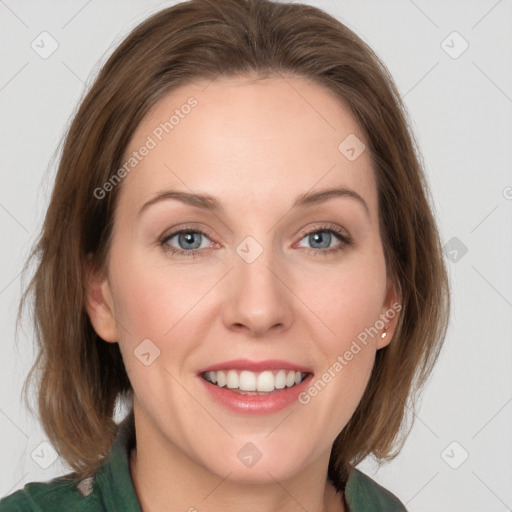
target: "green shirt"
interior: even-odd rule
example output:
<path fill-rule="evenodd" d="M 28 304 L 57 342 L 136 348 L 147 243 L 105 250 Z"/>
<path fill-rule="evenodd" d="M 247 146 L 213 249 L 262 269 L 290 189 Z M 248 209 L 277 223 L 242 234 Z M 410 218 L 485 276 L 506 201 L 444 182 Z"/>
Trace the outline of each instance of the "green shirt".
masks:
<path fill-rule="evenodd" d="M 121 424 L 118 433 L 107 457 L 93 477 L 80 481 L 72 477 L 72 473 L 54 479 L 48 482 L 34 482 L 26 484 L 23 489 L 19 490 L 0 500 L 0 512 L 142 512 L 131 478 L 129 460 L 130 452 L 135 443 L 135 430 L 133 415 L 129 414 Z M 351 469 L 345 491 L 345 497 L 350 512 L 407 512 L 402 503 L 392 494 L 356 468 Z"/>

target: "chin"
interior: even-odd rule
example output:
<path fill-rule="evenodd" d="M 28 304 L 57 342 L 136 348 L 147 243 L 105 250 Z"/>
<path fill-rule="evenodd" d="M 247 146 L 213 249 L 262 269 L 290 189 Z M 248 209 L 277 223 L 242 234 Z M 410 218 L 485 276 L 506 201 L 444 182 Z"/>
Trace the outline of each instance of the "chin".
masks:
<path fill-rule="evenodd" d="M 247 443 L 238 443 L 230 456 L 225 453 L 219 454 L 217 460 L 204 461 L 206 469 L 228 480 L 242 484 L 270 484 L 291 478 L 307 466 L 306 458 L 293 449 L 282 445 L 274 451 L 267 448 L 259 448 L 249 440 Z"/>

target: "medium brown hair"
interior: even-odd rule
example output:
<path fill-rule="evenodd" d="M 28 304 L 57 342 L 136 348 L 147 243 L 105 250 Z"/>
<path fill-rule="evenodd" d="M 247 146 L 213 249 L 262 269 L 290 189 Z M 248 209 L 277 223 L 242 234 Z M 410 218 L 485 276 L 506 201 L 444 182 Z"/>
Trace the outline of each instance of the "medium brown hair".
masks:
<path fill-rule="evenodd" d="M 307 5 L 278 3 L 267 0 L 190 0 L 158 12 L 136 27 L 110 56 L 81 103 L 65 138 L 53 191 L 40 236 L 28 260 L 38 257 L 37 269 L 23 295 L 18 316 L 18 322 L 25 302 L 32 293 L 38 355 L 24 386 L 37 377 L 39 414 L 45 431 L 58 452 L 80 477 L 93 474 L 108 452 L 117 430 L 114 413 L 117 398 L 134 396 L 117 343 L 105 343 L 94 330 L 86 311 L 86 263 L 89 255 L 97 268 L 104 268 L 109 248 L 114 212 L 122 183 L 99 201 L 93 191 L 107 182 L 122 165 L 123 155 L 136 128 L 152 106 L 173 89 L 196 80 L 256 74 L 260 78 L 285 75 L 306 78 L 334 93 L 351 111 L 363 131 L 377 182 L 380 229 L 388 276 L 399 290 L 402 308 L 391 344 L 377 351 L 373 373 L 355 413 L 334 442 L 329 463 L 329 477 L 343 490 L 350 466 L 373 454 L 379 462 L 395 457 L 405 442 L 406 407 L 413 409 L 418 394 L 431 372 L 446 334 L 450 305 L 448 281 L 428 186 L 405 109 L 390 74 L 371 49 L 345 25 L 319 9 Z"/>

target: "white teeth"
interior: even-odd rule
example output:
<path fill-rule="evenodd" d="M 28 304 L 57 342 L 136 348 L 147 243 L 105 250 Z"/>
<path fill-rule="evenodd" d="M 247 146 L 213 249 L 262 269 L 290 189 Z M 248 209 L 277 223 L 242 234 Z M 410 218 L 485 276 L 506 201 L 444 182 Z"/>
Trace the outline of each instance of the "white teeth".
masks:
<path fill-rule="evenodd" d="M 286 387 L 291 387 L 300 383 L 306 377 L 306 373 L 290 370 L 265 371 L 258 373 L 245 370 L 239 372 L 236 370 L 229 370 L 227 371 L 213 371 L 205 372 L 203 375 L 206 380 L 220 387 L 226 387 L 230 389 L 239 389 L 240 391 L 255 392 L 272 392 L 277 389 L 283 389 Z"/>
<path fill-rule="evenodd" d="M 253 372 L 247 371 L 242 371 L 239 376 L 239 383 L 238 388 L 245 391 L 256 391 L 257 387 L 256 376 Z"/>
<path fill-rule="evenodd" d="M 226 376 L 224 372 L 220 371 L 218 372 L 210 372 L 210 374 L 214 374 L 215 376 L 214 380 L 215 380 L 217 385 L 220 387 L 224 387 L 226 383 Z"/>
<path fill-rule="evenodd" d="M 275 384 L 274 384 L 276 389 L 281 389 L 285 388 L 286 384 L 286 372 L 285 370 L 281 370 L 277 372 L 275 379 Z"/>
<path fill-rule="evenodd" d="M 273 375 L 271 371 L 265 371 L 258 375 L 257 380 L 257 390 L 259 391 L 272 392 L 275 388 L 275 380 Z M 241 389 L 246 389 L 242 387 L 242 379 L 241 382 Z M 241 375 L 244 373 L 243 371 Z M 249 373 L 251 372 L 246 372 Z M 256 390 L 256 385 L 255 388 Z"/>
<path fill-rule="evenodd" d="M 207 377 L 212 383 L 216 383 L 216 372 L 211 371 L 209 372 L 205 372 L 207 373 Z"/>
<path fill-rule="evenodd" d="M 237 372 L 234 370 L 229 370 L 226 375 L 226 386 L 229 388 L 238 388 L 239 386 L 239 378 Z"/>

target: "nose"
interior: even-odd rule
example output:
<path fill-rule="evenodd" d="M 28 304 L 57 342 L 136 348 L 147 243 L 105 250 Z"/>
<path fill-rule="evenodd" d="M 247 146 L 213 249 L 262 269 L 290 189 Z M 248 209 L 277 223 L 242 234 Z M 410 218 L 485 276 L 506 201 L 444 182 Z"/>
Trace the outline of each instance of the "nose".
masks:
<path fill-rule="evenodd" d="M 286 273 L 282 266 L 277 265 L 276 258 L 272 257 L 272 250 L 264 250 L 256 260 L 249 263 L 241 257 L 234 255 L 234 267 L 225 281 L 224 286 L 225 299 L 222 312 L 223 320 L 226 327 L 231 330 L 243 332 L 255 338 L 268 336 L 270 332 L 275 333 L 280 333 L 289 328 L 292 322 L 293 312 L 292 303 L 293 295 L 286 283 Z"/>

